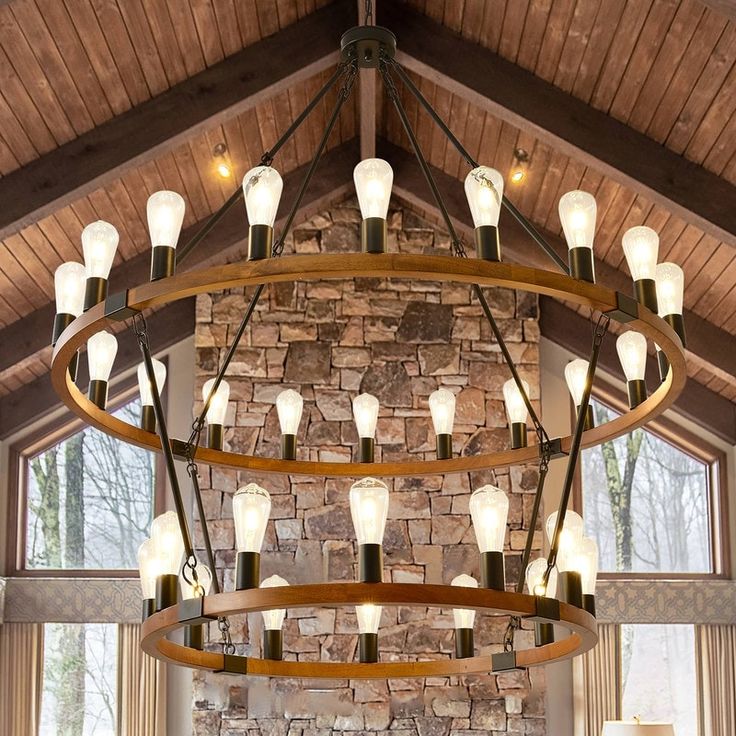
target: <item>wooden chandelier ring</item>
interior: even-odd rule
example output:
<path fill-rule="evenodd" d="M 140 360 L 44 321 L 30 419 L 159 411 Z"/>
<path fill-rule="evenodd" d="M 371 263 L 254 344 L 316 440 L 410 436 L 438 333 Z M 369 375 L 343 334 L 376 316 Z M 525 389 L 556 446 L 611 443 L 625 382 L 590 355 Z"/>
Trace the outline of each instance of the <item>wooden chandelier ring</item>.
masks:
<path fill-rule="evenodd" d="M 536 604 L 534 596 L 504 591 L 443 585 L 400 583 L 356 583 L 352 582 L 302 585 L 229 592 L 204 597 L 202 613 L 206 619 L 284 608 L 355 606 L 367 603 L 379 605 L 472 609 L 496 615 L 515 615 L 543 623 L 553 623 L 567 628 L 570 633 L 564 638 L 544 646 L 515 651 L 516 667 L 523 668 L 569 659 L 593 648 L 598 640 L 596 619 L 586 611 L 560 601 L 560 621 L 535 616 Z M 299 661 L 281 661 L 237 656 L 239 673 L 258 676 L 302 678 L 374 679 L 443 676 L 492 672 L 492 656 L 483 655 L 462 659 L 443 659 L 409 662 L 354 663 Z M 179 620 L 179 604 L 155 614 L 143 622 L 141 646 L 149 655 L 164 661 L 193 668 L 215 671 L 230 671 L 223 653 L 201 651 L 180 645 L 165 638 L 168 634 L 188 624 Z"/>
<path fill-rule="evenodd" d="M 517 265 L 445 256 L 394 254 L 321 254 L 287 256 L 282 258 L 236 263 L 187 272 L 129 289 L 127 293 L 127 306 L 138 311 L 163 305 L 202 293 L 252 285 L 297 281 L 370 277 L 446 281 L 516 289 L 550 296 L 603 312 L 617 309 L 617 293 L 608 287 L 576 280 L 566 275 Z M 208 464 L 265 473 L 335 477 L 390 477 L 467 472 L 526 463 L 538 457 L 539 448 L 533 445 L 525 448 L 448 459 L 377 463 L 294 461 L 260 457 L 200 447 L 196 451 L 195 459 Z M 159 436 L 122 421 L 95 406 L 72 382 L 66 369 L 75 354 L 93 334 L 110 326 L 117 315 L 105 316 L 105 304 L 99 304 L 74 320 L 60 336 L 53 353 L 51 371 L 52 384 L 63 402 L 75 413 L 91 425 L 121 440 L 154 451 L 161 451 Z M 639 317 L 628 322 L 627 326 L 640 332 L 657 344 L 667 357 L 671 368 L 666 378 L 642 404 L 604 424 L 583 432 L 582 447 L 591 447 L 616 438 L 643 425 L 670 406 L 683 389 L 687 377 L 684 351 L 679 338 L 669 324 L 643 306 L 639 306 Z M 571 436 L 561 438 L 561 451 L 569 452 Z M 183 443 L 172 439 L 175 454 L 181 455 Z"/>

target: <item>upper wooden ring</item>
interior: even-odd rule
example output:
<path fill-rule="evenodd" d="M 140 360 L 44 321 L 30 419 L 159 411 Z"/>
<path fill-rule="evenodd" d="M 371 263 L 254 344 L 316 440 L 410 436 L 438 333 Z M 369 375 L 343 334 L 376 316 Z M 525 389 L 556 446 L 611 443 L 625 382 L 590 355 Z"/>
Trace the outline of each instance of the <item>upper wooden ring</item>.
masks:
<path fill-rule="evenodd" d="M 258 261 L 241 262 L 182 273 L 127 290 L 127 307 L 140 311 L 202 293 L 252 285 L 296 281 L 373 277 L 444 281 L 517 289 L 550 296 L 603 312 L 617 310 L 617 293 L 608 287 L 576 280 L 566 275 L 510 264 L 446 256 L 393 254 L 352 254 L 297 255 Z M 198 447 L 196 460 L 209 464 L 248 470 L 259 473 L 343 477 L 389 477 L 466 472 L 522 464 L 538 458 L 538 446 L 441 460 L 375 463 L 292 461 L 253 456 Z M 108 327 L 114 321 L 112 316 L 105 316 L 105 304 L 99 304 L 74 320 L 59 338 L 53 353 L 51 371 L 52 384 L 64 403 L 86 422 L 117 438 L 153 451 L 161 450 L 158 436 L 122 421 L 96 407 L 72 382 L 66 369 L 75 354 L 91 335 Z M 665 321 L 644 307 L 638 306 L 639 316 L 626 324 L 657 344 L 667 357 L 670 365 L 668 376 L 654 392 L 638 407 L 602 425 L 583 432 L 582 447 L 594 446 L 623 435 L 643 425 L 669 407 L 681 392 L 686 382 L 685 354 L 679 337 Z M 571 436 L 561 438 L 561 451 L 569 452 Z"/>

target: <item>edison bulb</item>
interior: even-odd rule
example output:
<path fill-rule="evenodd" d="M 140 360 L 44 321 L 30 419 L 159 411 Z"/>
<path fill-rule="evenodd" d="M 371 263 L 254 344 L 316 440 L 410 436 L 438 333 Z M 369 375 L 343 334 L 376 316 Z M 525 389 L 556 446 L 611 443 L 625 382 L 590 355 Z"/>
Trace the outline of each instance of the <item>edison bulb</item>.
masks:
<path fill-rule="evenodd" d="M 566 382 L 574 404 L 577 408 L 581 405 L 586 383 L 589 365 L 588 361 L 581 359 L 577 359 L 570 362 L 566 365 L 564 373 Z"/>
<path fill-rule="evenodd" d="M 616 343 L 617 353 L 627 380 L 628 381 L 644 380 L 645 375 L 647 352 L 647 345 L 646 338 L 642 334 L 635 331 L 627 331 L 618 337 Z"/>
<path fill-rule="evenodd" d="M 560 572 L 572 570 L 579 543 L 583 536 L 584 524 L 582 517 L 571 509 L 566 512 L 558 544 L 557 567 Z M 559 513 L 555 511 L 548 517 L 545 528 L 548 539 L 551 545 L 553 539 Z"/>
<path fill-rule="evenodd" d="M 480 553 L 493 552 L 502 552 L 504 543 L 509 505 L 508 497 L 502 490 L 492 485 L 485 485 L 472 493 L 469 503 L 469 508 Z"/>
<path fill-rule="evenodd" d="M 228 406 L 230 391 L 229 385 L 226 380 L 222 380 L 219 385 L 215 394 L 212 398 L 206 416 L 206 420 L 210 424 L 224 425 Z M 214 378 L 205 382 L 202 389 L 202 399 L 206 402 L 209 395 L 215 382 Z"/>
<path fill-rule="evenodd" d="M 262 615 L 264 623 L 265 630 L 281 630 L 286 613 L 286 609 L 274 609 L 262 611 Z M 270 588 L 287 586 L 290 584 L 283 578 L 275 574 L 262 581 L 260 588 Z"/>
<path fill-rule="evenodd" d="M 480 166 L 469 172 L 465 179 L 464 187 L 475 228 L 486 226 L 498 227 L 498 223 L 503 196 L 504 184 L 503 176 L 495 169 L 485 166 Z"/>
<path fill-rule="evenodd" d="M 592 249 L 595 231 L 597 210 L 596 200 L 592 194 L 579 190 L 573 190 L 563 195 L 560 199 L 558 209 L 566 241 L 569 249 L 582 247 Z"/>
<path fill-rule="evenodd" d="M 557 585 L 557 571 L 553 568 L 551 571 L 546 587 L 543 582 L 545 573 L 547 568 L 547 559 L 543 557 L 539 557 L 527 565 L 525 576 L 527 588 L 530 595 L 541 596 L 552 598 L 555 597 Z"/>
<path fill-rule="evenodd" d="M 444 389 L 438 389 L 430 394 L 428 402 L 435 432 L 437 434 L 452 434 L 454 422 L 456 403 L 455 395 L 451 391 Z"/>
<path fill-rule="evenodd" d="M 270 515 L 271 505 L 270 495 L 266 490 L 254 483 L 250 483 L 237 491 L 233 498 L 233 513 L 235 528 L 236 544 L 238 552 L 245 552 L 260 553 Z"/>
<path fill-rule="evenodd" d="M 376 426 L 379 410 L 379 400 L 374 396 L 368 393 L 364 393 L 357 396 L 353 399 L 353 412 L 355 423 L 360 438 L 374 438 Z"/>
<path fill-rule="evenodd" d="M 659 316 L 663 317 L 674 314 L 682 315 L 683 311 L 684 281 L 684 272 L 676 263 L 666 262 L 657 265 L 655 271 L 656 290 Z"/>
<path fill-rule="evenodd" d="M 386 484 L 376 478 L 363 478 L 352 485 L 349 494 L 350 509 L 357 540 L 359 545 L 368 544 L 381 544 L 383 539 L 389 504 L 389 491 Z"/>
<path fill-rule="evenodd" d="M 456 629 L 473 629 L 476 612 L 474 609 L 453 609 L 454 624 Z M 462 574 L 455 577 L 451 582 L 452 586 L 471 588 L 478 588 L 478 581 L 470 575 Z"/>
<path fill-rule="evenodd" d="M 157 546 L 154 540 L 149 538 L 144 541 L 140 546 L 137 553 L 139 572 L 143 599 L 155 599 L 156 580 L 163 572 L 163 565 L 158 553 Z"/>
<path fill-rule="evenodd" d="M 274 168 L 266 166 L 257 166 L 246 173 L 243 182 L 243 188 L 249 225 L 265 225 L 273 228 L 283 188 L 282 178 Z"/>
<path fill-rule="evenodd" d="M 196 565 L 197 577 L 197 582 L 185 579 L 183 571 L 180 577 L 180 585 L 183 599 L 192 599 L 209 595 L 212 584 L 212 573 L 208 567 L 200 564 Z M 187 570 L 187 575 L 191 577 L 191 572 Z"/>
<path fill-rule="evenodd" d="M 137 370 L 137 376 L 141 402 L 142 406 L 153 406 L 153 396 L 151 383 L 148 378 L 145 363 L 139 363 Z M 167 371 L 164 363 L 156 359 L 152 359 L 157 390 L 160 396 L 165 383 Z"/>
<path fill-rule="evenodd" d="M 157 553 L 161 561 L 162 574 L 178 575 L 182 558 L 184 553 L 184 546 L 177 516 L 174 511 L 168 511 L 154 518 L 151 527 L 151 538 L 156 546 Z"/>
<path fill-rule="evenodd" d="M 644 279 L 655 279 L 655 275 L 659 244 L 659 235 L 652 229 L 645 226 L 638 226 L 629 229 L 623 234 L 622 245 L 632 278 L 636 281 Z"/>
<path fill-rule="evenodd" d="M 289 435 L 297 435 L 303 411 L 303 398 L 298 392 L 291 389 L 287 389 L 279 394 L 276 400 L 277 410 L 280 425 L 281 433 Z"/>
<path fill-rule="evenodd" d="M 107 279 L 114 259 L 119 240 L 119 234 L 115 227 L 105 221 L 96 221 L 86 226 L 83 230 L 81 235 L 86 274 L 87 278 L 98 278 Z"/>
<path fill-rule="evenodd" d="M 162 246 L 176 248 L 182 225 L 185 212 L 185 201 L 177 192 L 163 190 L 154 193 L 147 200 L 147 218 L 152 248 Z"/>
<path fill-rule="evenodd" d="M 75 262 L 66 262 L 59 266 L 54 273 L 54 279 L 56 310 L 57 314 L 70 314 L 76 317 L 82 314 L 84 302 L 86 273 L 83 264 Z"/>
<path fill-rule="evenodd" d="M 360 634 L 377 634 L 382 613 L 382 606 L 370 604 L 356 605 L 356 615 Z"/>
<path fill-rule="evenodd" d="M 371 158 L 362 161 L 355 167 L 353 177 L 360 208 L 363 219 L 375 218 L 386 219 L 391 194 L 393 179 L 393 171 L 389 163 L 381 159 Z"/>
<path fill-rule="evenodd" d="M 582 591 L 584 595 L 595 595 L 595 591 L 597 579 L 599 561 L 599 555 L 598 546 L 595 540 L 589 537 L 582 537 L 579 543 L 572 567 L 580 573 L 582 584 Z"/>
<path fill-rule="evenodd" d="M 118 349 L 118 341 L 113 335 L 105 331 L 101 331 L 90 337 L 87 342 L 87 353 L 90 381 L 99 381 L 108 382 L 109 380 L 112 368 Z"/>
<path fill-rule="evenodd" d="M 503 392 L 506 410 L 508 417 L 510 423 L 526 423 L 528 412 L 524 399 L 518 387 L 513 379 L 510 379 L 503 384 Z M 529 385 L 524 379 L 521 382 L 527 396 L 529 396 Z"/>

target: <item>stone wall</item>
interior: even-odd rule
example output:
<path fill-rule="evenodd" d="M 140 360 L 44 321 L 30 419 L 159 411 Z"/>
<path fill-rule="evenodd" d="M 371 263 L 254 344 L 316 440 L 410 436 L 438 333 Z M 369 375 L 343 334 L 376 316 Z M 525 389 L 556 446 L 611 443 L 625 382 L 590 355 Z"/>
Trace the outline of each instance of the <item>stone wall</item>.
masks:
<path fill-rule="evenodd" d="M 429 394 L 440 385 L 458 392 L 454 450 L 468 455 L 509 446 L 501 388 L 509 375 L 468 285 L 357 278 L 352 281 L 279 284 L 265 293 L 227 376 L 232 391 L 225 443 L 233 450 L 275 457 L 279 450 L 279 430 L 274 401 L 285 386 L 297 388 L 306 400 L 299 438 L 299 458 L 347 462 L 355 454 L 357 438 L 351 415 L 351 398 L 359 392 L 373 392 L 382 402 L 376 440 L 377 460 L 434 458 L 434 436 L 427 404 Z M 338 733 L 389 732 L 394 736 L 479 736 L 490 733 L 544 734 L 544 672 L 539 670 L 489 676 L 358 682 L 300 683 L 252 680 L 221 675 L 195 675 L 194 732 L 199 735 L 327 736 Z M 262 557 L 262 577 L 278 572 L 292 583 L 356 578 L 354 535 L 347 499 L 350 480 L 303 477 L 260 477 L 202 466 L 203 497 L 224 589 L 233 589 L 234 535 L 231 498 L 238 486 L 255 479 L 271 492 L 273 505 Z M 389 484 L 392 496 L 384 544 L 386 581 L 448 583 L 462 571 L 478 576 L 478 554 L 468 512 L 469 490 L 494 478 L 484 474 L 403 478 Z M 452 611 L 384 608 L 379 637 L 381 656 L 387 661 L 450 657 L 453 647 Z M 284 625 L 285 657 L 303 660 L 351 660 L 356 656 L 357 630 L 354 610 L 308 610 L 290 611 Z M 537 401 L 539 394 L 537 300 L 531 295 L 496 289 L 487 292 L 512 354 Z M 198 365 L 197 390 L 214 373 L 247 303 L 242 290 L 198 299 L 196 340 Z M 358 249 L 360 213 L 351 200 L 297 228 L 285 253 L 349 252 Z M 535 467 L 500 472 L 495 481 L 510 494 L 506 566 L 509 585 L 516 580 L 537 477 Z M 449 256 L 447 236 L 406 209 L 392 209 L 389 221 L 389 250 L 414 253 L 439 252 Z M 239 653 L 259 655 L 262 627 L 260 614 L 232 619 L 232 633 Z M 507 619 L 477 618 L 476 647 L 486 653 L 499 651 Z M 531 645 L 528 631 L 518 636 L 521 646 Z M 213 625 L 210 635 L 215 647 L 219 632 Z"/>

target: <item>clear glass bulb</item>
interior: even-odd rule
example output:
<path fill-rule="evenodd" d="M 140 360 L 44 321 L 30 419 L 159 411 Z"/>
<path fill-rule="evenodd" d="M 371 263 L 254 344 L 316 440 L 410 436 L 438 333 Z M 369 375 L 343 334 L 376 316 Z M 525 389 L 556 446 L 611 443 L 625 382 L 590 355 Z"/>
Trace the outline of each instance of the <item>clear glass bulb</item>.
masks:
<path fill-rule="evenodd" d="M 451 391 L 444 389 L 438 389 L 430 394 L 428 401 L 434 428 L 436 434 L 452 434 L 454 422 L 456 403 L 455 395 Z"/>
<path fill-rule="evenodd" d="M 504 491 L 492 485 L 485 485 L 473 492 L 470 498 L 469 507 L 476 538 L 480 552 L 503 551 L 509 505 L 509 500 Z"/>
<path fill-rule="evenodd" d="M 373 478 L 363 478 L 352 485 L 349 494 L 349 500 L 352 518 L 357 539 L 359 545 L 368 544 L 381 544 L 383 539 L 389 504 L 389 491 L 387 485 L 381 481 Z"/>
<path fill-rule="evenodd" d="M 556 565 L 560 572 L 575 570 L 573 566 L 579 543 L 583 536 L 584 524 L 582 517 L 571 509 L 565 513 L 565 518 L 559 541 Z M 545 527 L 548 540 L 552 543 L 558 516 L 558 512 L 554 512 L 548 517 Z"/>
<path fill-rule="evenodd" d="M 464 185 L 466 197 L 471 211 L 474 227 L 491 226 L 497 227 L 503 195 L 504 185 L 503 176 L 495 169 L 485 166 L 480 166 L 470 171 L 466 177 Z"/>
<path fill-rule="evenodd" d="M 547 568 L 547 559 L 543 557 L 539 557 L 527 565 L 525 576 L 528 591 L 530 595 L 543 596 L 552 598 L 555 597 L 557 585 L 557 571 L 553 568 L 550 573 L 549 579 L 546 588 L 543 584 L 543 580 L 544 574 Z"/>
<path fill-rule="evenodd" d="M 589 362 L 583 359 L 575 359 L 566 365 L 564 373 L 566 382 L 574 404 L 577 408 L 580 406 L 585 388 Z"/>
<path fill-rule="evenodd" d="M 287 389 L 279 394 L 276 400 L 277 410 L 281 431 L 282 434 L 295 435 L 297 434 L 303 411 L 303 398 L 298 392 L 291 389 Z"/>
<path fill-rule="evenodd" d="M 209 595 L 212 584 L 212 574 L 209 568 L 201 564 L 197 564 L 196 568 L 197 572 L 197 583 L 193 584 L 185 578 L 183 571 L 180 575 L 180 586 L 183 599 L 192 599 Z M 187 576 L 191 577 L 191 572 L 187 570 Z"/>
<path fill-rule="evenodd" d="M 286 609 L 274 609 L 262 611 L 262 615 L 264 623 L 265 630 L 281 630 L 286 613 Z M 289 584 L 286 580 L 278 575 L 272 575 L 262 581 L 260 588 L 268 588 L 288 586 Z"/>
<path fill-rule="evenodd" d="M 233 498 L 233 513 L 235 529 L 236 544 L 238 552 L 247 552 L 260 553 L 270 515 L 271 501 L 269 493 L 255 483 L 251 483 L 237 490 Z"/>
<path fill-rule="evenodd" d="M 108 382 L 118 348 L 118 341 L 113 335 L 105 331 L 101 331 L 90 337 L 87 342 L 87 355 L 89 370 L 89 377 L 90 381 L 95 380 Z"/>
<path fill-rule="evenodd" d="M 161 574 L 168 574 L 179 575 L 181 563 L 184 552 L 184 546 L 176 512 L 168 511 L 154 518 L 151 527 L 151 538 L 155 544 L 157 554 L 161 561 Z"/>
<path fill-rule="evenodd" d="M 209 424 L 213 424 L 224 425 L 228 406 L 230 391 L 229 384 L 223 379 L 220 383 L 214 396 L 211 401 L 206 415 L 206 419 Z M 209 395 L 215 382 L 214 378 L 205 382 L 202 391 L 202 399 L 206 402 Z"/>
<path fill-rule="evenodd" d="M 594 240 L 597 210 L 596 200 L 592 194 L 579 190 L 573 190 L 563 195 L 560 199 L 558 209 L 566 241 L 569 249 L 583 247 L 592 249 Z"/>
<path fill-rule="evenodd" d="M 143 599 L 155 599 L 156 578 L 163 573 L 163 564 L 158 554 L 157 546 L 155 540 L 148 538 L 139 547 L 137 555 L 142 594 Z"/>
<path fill-rule="evenodd" d="M 368 393 L 364 393 L 357 396 L 353 399 L 353 411 L 354 419 L 358 433 L 360 438 L 374 438 L 380 404 L 378 399 L 374 396 Z"/>
<path fill-rule="evenodd" d="M 595 540 L 589 537 L 582 537 L 578 545 L 574 560 L 571 566 L 580 573 L 582 582 L 582 592 L 586 595 L 595 595 L 595 591 L 598 571 L 598 559 L 599 557 L 598 546 Z"/>
<path fill-rule="evenodd" d="M 358 623 L 359 632 L 363 634 L 370 633 L 377 634 L 380 622 L 382 611 L 382 605 L 364 604 L 356 607 L 356 615 Z"/>
<path fill-rule="evenodd" d="M 363 219 L 374 218 L 386 219 L 391 194 L 393 179 L 393 171 L 390 165 L 382 159 L 373 158 L 361 161 L 354 169 L 354 182 L 361 212 Z"/>
<path fill-rule="evenodd" d="M 684 283 L 684 272 L 676 263 L 664 262 L 656 266 L 655 273 L 656 288 L 659 316 L 674 314 L 682 315 L 683 311 Z"/>
<path fill-rule="evenodd" d="M 83 230 L 81 236 L 86 275 L 87 278 L 98 278 L 107 279 L 114 259 L 119 240 L 119 234 L 115 227 L 105 221 L 96 221 L 86 226 Z"/>
<path fill-rule="evenodd" d="M 154 193 L 147 200 L 147 215 L 148 225 L 152 247 L 163 246 L 176 248 L 182 225 L 185 212 L 185 201 L 177 192 L 163 190 Z"/>
<path fill-rule="evenodd" d="M 84 303 L 86 274 L 84 265 L 76 262 L 65 262 L 57 268 L 54 275 L 56 310 L 57 314 L 71 314 L 75 316 L 81 315 Z"/>
<path fill-rule="evenodd" d="M 145 364 L 143 362 L 138 365 L 137 372 L 137 376 L 141 401 L 142 406 L 153 406 L 152 387 L 147 375 Z M 160 395 L 165 383 L 167 373 L 165 364 L 157 359 L 152 359 L 156 384 L 159 395 Z"/>
<path fill-rule="evenodd" d="M 617 352 L 627 381 L 644 380 L 645 375 L 647 352 L 647 343 L 644 335 L 635 331 L 626 331 L 617 338 L 616 345 Z"/>
<path fill-rule="evenodd" d="M 456 629 L 464 628 L 469 629 L 473 628 L 476 612 L 474 609 L 453 609 L 454 624 Z M 462 574 L 454 578 L 451 582 L 452 586 L 472 588 L 478 588 L 478 581 L 470 575 Z"/>
<path fill-rule="evenodd" d="M 522 395 L 513 379 L 510 379 L 503 384 L 503 393 L 508 419 L 510 423 L 526 423 L 528 411 Z M 531 395 L 528 383 L 524 380 L 521 381 L 527 396 Z"/>
<path fill-rule="evenodd" d="M 622 245 L 632 278 L 636 281 L 643 279 L 655 279 L 655 275 L 659 245 L 659 235 L 652 229 L 645 226 L 638 226 L 629 229 L 623 234 Z"/>
<path fill-rule="evenodd" d="M 283 188 L 283 182 L 281 176 L 274 168 L 265 166 L 257 166 L 246 173 L 242 183 L 249 225 L 266 225 L 273 228 Z"/>

